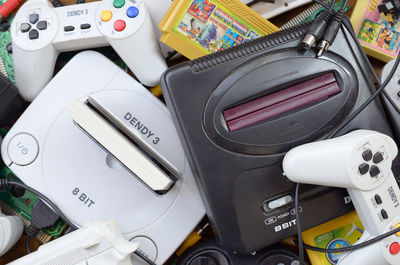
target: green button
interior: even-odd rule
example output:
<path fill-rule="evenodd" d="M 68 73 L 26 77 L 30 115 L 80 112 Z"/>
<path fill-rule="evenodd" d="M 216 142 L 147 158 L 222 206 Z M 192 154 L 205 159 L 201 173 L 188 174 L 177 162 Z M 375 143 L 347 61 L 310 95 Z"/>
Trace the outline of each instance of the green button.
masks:
<path fill-rule="evenodd" d="M 125 2 L 125 0 L 114 0 L 113 4 L 115 8 L 120 8 L 124 6 Z"/>

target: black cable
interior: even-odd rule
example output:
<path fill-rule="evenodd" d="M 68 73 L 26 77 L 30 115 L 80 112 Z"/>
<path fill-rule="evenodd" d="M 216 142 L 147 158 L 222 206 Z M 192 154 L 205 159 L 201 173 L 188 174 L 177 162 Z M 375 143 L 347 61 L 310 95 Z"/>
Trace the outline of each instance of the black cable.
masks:
<path fill-rule="evenodd" d="M 358 116 L 360 112 L 364 110 L 373 100 L 377 98 L 377 97 L 384 89 L 390 81 L 397 69 L 400 62 L 400 56 L 398 56 L 391 71 L 385 80 L 380 86 L 374 93 L 374 94 L 367 99 L 359 108 L 347 117 L 345 121 L 329 134 L 326 138 L 326 139 L 330 139 L 332 138 L 342 129 L 350 122 L 356 117 Z"/>
<path fill-rule="evenodd" d="M 30 254 L 31 252 L 30 245 L 30 241 L 31 237 L 27 235 L 26 238 L 25 242 L 25 246 L 27 254 Z"/>
<path fill-rule="evenodd" d="M 0 182 L 0 187 L 7 187 L 5 186 L 11 185 L 18 186 L 27 190 L 35 194 L 36 195 L 51 207 L 53 211 L 55 211 L 59 217 L 65 221 L 69 226 L 75 229 L 79 228 L 69 220 L 55 204 L 44 195 L 38 191 L 22 183 L 15 182 L 6 180 L 7 179 L 1 179 Z"/>
<path fill-rule="evenodd" d="M 337 249 L 332 249 L 332 250 L 320 248 L 304 245 L 302 240 L 301 223 L 299 211 L 299 202 L 298 200 L 300 184 L 298 182 L 296 185 L 295 200 L 296 222 L 298 234 L 298 240 L 299 256 L 302 257 L 304 247 L 311 250 L 320 252 L 331 253 L 343 252 L 358 249 L 377 242 L 400 231 L 400 228 L 393 230 L 359 244 L 348 247 Z M 366 60 L 369 70 L 380 87 L 357 109 L 357 110 L 347 117 L 345 121 L 341 124 L 324 139 L 331 139 L 342 129 L 350 122 L 362 112 L 377 96 L 383 92 L 385 88 L 392 78 L 398 67 L 400 62 L 400 54 L 396 59 L 395 63 L 385 81 L 381 85 L 379 79 L 376 74 L 373 70 L 365 54 L 364 54 L 362 59 Z M 363 54 L 362 49 L 354 32 L 352 28 L 348 27 L 347 23 L 343 23 L 349 32 L 356 43 L 362 54 Z M 348 1 L 349 0 L 345 0 L 341 8 L 341 10 L 346 8 Z M 322 5 L 322 3 L 318 0 L 312 0 L 316 2 Z M 304 262 L 302 258 L 300 258 L 301 265 Z M 390 103 L 393 105 L 392 100 Z M 386 94 L 385 96 L 389 98 Z"/>
<path fill-rule="evenodd" d="M 295 210 L 296 222 L 298 237 L 299 247 L 298 245 L 299 251 L 299 260 L 301 265 L 304 264 L 304 245 L 303 245 L 301 225 L 299 201 L 299 195 L 300 183 L 296 183 L 295 194 Z"/>

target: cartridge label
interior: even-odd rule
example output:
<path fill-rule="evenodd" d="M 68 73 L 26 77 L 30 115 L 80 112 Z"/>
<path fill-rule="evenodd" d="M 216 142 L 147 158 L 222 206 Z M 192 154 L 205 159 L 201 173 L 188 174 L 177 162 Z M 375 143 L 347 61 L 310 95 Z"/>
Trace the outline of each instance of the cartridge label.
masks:
<path fill-rule="evenodd" d="M 211 53 L 225 49 L 262 36 L 263 34 L 249 25 L 246 21 L 225 7 L 217 1 L 205 0 L 194 0 L 189 1 L 173 28 L 173 31 L 177 33 L 181 36 L 191 41 L 197 46 L 206 52 Z"/>

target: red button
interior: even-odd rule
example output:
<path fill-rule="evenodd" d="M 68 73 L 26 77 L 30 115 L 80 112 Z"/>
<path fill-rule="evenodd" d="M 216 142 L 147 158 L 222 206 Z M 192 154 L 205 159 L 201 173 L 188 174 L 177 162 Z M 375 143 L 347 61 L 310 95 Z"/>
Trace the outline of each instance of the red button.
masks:
<path fill-rule="evenodd" d="M 116 20 L 114 23 L 114 28 L 116 31 L 120 31 L 119 32 L 124 30 L 126 26 L 126 23 L 122 20 Z"/>
<path fill-rule="evenodd" d="M 396 242 L 395 242 L 391 244 L 389 248 L 390 253 L 393 255 L 395 255 L 399 253 L 400 251 L 400 244 Z"/>

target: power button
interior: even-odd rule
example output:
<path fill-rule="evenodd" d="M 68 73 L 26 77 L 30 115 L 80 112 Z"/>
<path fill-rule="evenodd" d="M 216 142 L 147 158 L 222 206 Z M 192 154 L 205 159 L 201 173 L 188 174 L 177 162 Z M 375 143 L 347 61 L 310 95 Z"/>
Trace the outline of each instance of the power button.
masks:
<path fill-rule="evenodd" d="M 21 133 L 14 136 L 11 140 L 8 145 L 8 155 L 12 162 L 16 164 L 21 166 L 25 166 L 30 164 L 38 157 L 39 147 L 37 141 L 32 135 L 25 133 Z"/>

